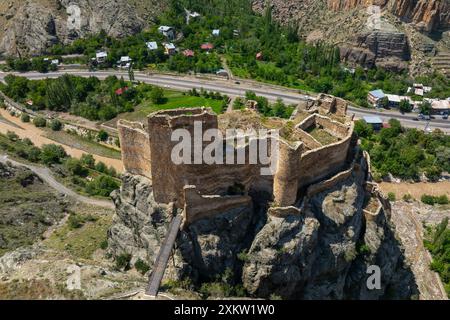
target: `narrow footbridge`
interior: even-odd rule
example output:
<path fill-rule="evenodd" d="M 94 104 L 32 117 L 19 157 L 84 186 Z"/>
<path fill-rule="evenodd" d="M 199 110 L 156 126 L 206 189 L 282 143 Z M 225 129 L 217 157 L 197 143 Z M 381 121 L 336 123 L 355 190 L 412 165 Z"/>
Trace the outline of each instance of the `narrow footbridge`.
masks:
<path fill-rule="evenodd" d="M 169 258 L 177 236 L 182 220 L 182 215 L 176 215 L 171 221 L 165 238 L 161 246 L 152 271 L 149 278 L 149 284 L 146 293 L 151 296 L 156 296 L 158 292 Z"/>

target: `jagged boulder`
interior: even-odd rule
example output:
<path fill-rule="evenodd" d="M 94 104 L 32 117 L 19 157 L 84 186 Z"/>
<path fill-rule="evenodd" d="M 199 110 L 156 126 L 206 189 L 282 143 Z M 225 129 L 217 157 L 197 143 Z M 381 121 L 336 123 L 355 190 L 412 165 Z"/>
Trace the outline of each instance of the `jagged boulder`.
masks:
<path fill-rule="evenodd" d="M 269 216 L 267 223 L 257 235 L 248 253 L 248 257 L 243 270 L 242 280 L 248 292 L 255 296 L 269 298 L 272 294 L 285 298 L 289 298 L 299 294 L 307 279 L 307 275 L 311 273 L 312 262 L 315 256 L 314 248 L 317 246 L 319 223 L 315 218 L 306 218 L 301 215 L 295 215 L 291 214 L 283 218 Z"/>

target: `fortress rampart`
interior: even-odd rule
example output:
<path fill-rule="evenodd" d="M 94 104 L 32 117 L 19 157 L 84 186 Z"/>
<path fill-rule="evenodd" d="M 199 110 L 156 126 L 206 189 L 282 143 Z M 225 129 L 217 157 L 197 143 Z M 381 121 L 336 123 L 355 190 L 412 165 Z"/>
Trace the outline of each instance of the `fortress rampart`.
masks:
<path fill-rule="evenodd" d="M 125 171 L 134 174 L 144 176 L 151 179 L 151 160 L 149 138 L 149 134 L 145 130 L 142 124 L 123 120 L 118 120 L 118 129 L 121 145 L 122 159 Z"/>
<path fill-rule="evenodd" d="M 349 167 L 347 160 L 353 133 L 353 122 L 341 123 L 321 114 L 313 113 L 293 128 L 289 141 L 270 134 L 252 139 L 246 139 L 244 144 L 237 147 L 235 142 L 223 139 L 223 164 L 199 162 L 195 163 L 195 155 L 201 155 L 212 141 L 204 141 L 197 145 L 192 140 L 190 153 L 186 159 L 180 150 L 180 157 L 191 161 L 176 163 L 172 160 L 172 152 L 182 140 L 172 141 L 172 134 L 178 129 L 186 129 L 193 138 L 201 122 L 201 136 L 209 129 L 218 129 L 218 117 L 208 108 L 184 108 L 173 110 L 167 110 L 154 113 L 148 117 L 148 125 L 145 130 L 143 126 L 123 121 L 118 123 L 124 165 L 126 170 L 131 173 L 145 176 L 151 179 L 155 201 L 162 203 L 174 203 L 177 208 L 184 208 L 186 223 L 227 210 L 251 204 L 251 199 L 247 194 L 251 191 L 272 193 L 274 206 L 287 207 L 295 205 L 308 186 L 317 183 L 333 176 Z M 278 143 L 275 171 L 268 175 L 261 175 L 261 169 L 270 165 L 250 161 L 253 143 L 257 144 L 265 140 L 270 147 L 273 138 Z M 317 112 L 336 112 L 344 118 L 346 107 L 332 97 L 324 96 L 325 101 L 318 102 Z M 245 161 L 239 164 L 226 162 L 226 155 L 230 150 L 236 160 L 238 154 L 244 155 Z M 233 195 L 234 186 L 241 188 L 242 196 Z M 312 134 L 326 136 L 328 140 L 317 140 Z M 269 148 L 266 153 L 270 157 L 275 157 L 274 151 Z"/>

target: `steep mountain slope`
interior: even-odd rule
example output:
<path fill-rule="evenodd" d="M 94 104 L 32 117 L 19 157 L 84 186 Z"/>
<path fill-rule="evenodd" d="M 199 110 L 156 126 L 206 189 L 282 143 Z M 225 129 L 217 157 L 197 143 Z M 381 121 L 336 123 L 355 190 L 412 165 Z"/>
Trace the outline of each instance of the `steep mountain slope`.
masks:
<path fill-rule="evenodd" d="M 417 71 L 429 67 L 429 59 L 438 53 L 449 51 L 449 46 L 445 39 L 449 37 L 450 17 L 450 2 L 446 0 L 419 1 L 405 0 L 305 0 L 272 0 L 274 18 L 284 24 L 297 24 L 309 41 L 322 40 L 334 43 L 341 47 L 341 55 L 343 59 L 367 66 L 377 65 L 394 70 L 400 70 L 408 67 L 405 62 L 411 60 L 410 70 Z M 253 6 L 256 12 L 264 12 L 269 2 L 262 0 L 253 0 Z"/>
<path fill-rule="evenodd" d="M 118 0 L 114 1 L 102 0 L 22 0 L 15 1 L 2 0 L 0 4 L 0 54 L 13 55 L 36 54 L 52 44 L 60 42 L 66 43 L 76 38 L 85 36 L 91 33 L 97 33 L 103 30 L 109 35 L 119 37 L 138 32 L 152 22 L 152 19 L 162 11 L 165 2 L 153 0 L 138 1 L 132 0 Z"/>

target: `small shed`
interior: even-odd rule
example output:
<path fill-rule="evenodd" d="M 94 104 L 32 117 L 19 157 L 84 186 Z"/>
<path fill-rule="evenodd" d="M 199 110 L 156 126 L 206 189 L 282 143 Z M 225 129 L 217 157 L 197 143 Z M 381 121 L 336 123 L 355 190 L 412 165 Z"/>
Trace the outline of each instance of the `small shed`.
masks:
<path fill-rule="evenodd" d="M 366 123 L 372 126 L 374 130 L 381 130 L 383 127 L 383 122 L 381 118 L 377 116 L 364 116 L 363 119 Z"/>

